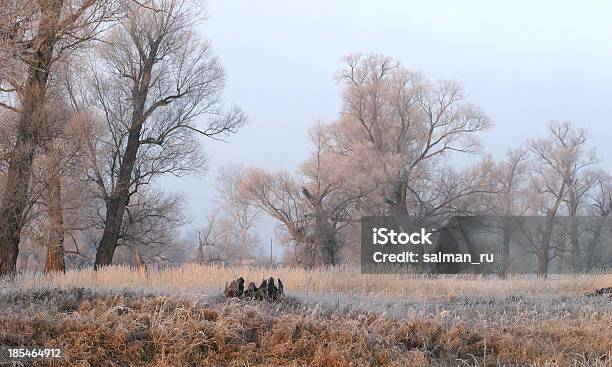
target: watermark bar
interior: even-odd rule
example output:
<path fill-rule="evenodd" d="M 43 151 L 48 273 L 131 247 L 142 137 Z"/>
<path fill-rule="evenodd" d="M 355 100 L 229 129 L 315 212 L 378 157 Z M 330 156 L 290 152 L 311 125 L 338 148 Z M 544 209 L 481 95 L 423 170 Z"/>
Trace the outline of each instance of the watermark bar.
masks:
<path fill-rule="evenodd" d="M 536 216 L 459 216 L 438 220 L 407 217 L 372 216 L 361 219 L 361 269 L 364 274 L 391 273 L 466 274 L 518 274 L 541 273 L 543 268 L 548 273 L 574 273 L 596 271 L 612 259 L 612 219 L 601 217 L 557 217 L 552 220 Z"/>

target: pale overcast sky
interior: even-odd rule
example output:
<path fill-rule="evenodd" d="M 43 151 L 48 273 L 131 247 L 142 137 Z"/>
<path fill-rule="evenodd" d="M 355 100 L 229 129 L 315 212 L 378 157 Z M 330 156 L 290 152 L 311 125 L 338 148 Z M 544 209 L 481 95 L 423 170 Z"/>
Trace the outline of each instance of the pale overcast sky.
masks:
<path fill-rule="evenodd" d="M 610 171 L 612 146 L 612 1 L 490 1 L 311 0 L 307 1 L 275 0 L 209 0 L 207 4 L 209 18 L 198 30 L 209 39 L 226 70 L 228 78 L 227 100 L 240 105 L 249 116 L 250 124 L 226 144 L 212 141 L 204 143 L 211 169 L 204 177 L 163 181 L 166 189 L 182 189 L 189 200 L 189 212 L 195 226 L 201 225 L 214 195 L 211 186 L 219 166 L 235 163 L 293 170 L 308 156 L 311 148 L 307 140 L 307 129 L 316 120 L 334 120 L 340 108 L 340 91 L 333 76 L 342 67 L 341 56 L 350 53 L 381 53 L 393 57 L 409 68 L 422 71 L 431 79 L 446 78 L 463 82 L 472 102 L 482 107 L 495 123 L 495 128 L 484 136 L 486 150 L 500 158 L 508 147 L 518 145 L 528 138 L 543 134 L 550 120 L 570 120 L 589 129 L 593 143 L 604 160 L 603 166 Z M 269 238 L 269 229 L 264 229 L 262 237 Z"/>

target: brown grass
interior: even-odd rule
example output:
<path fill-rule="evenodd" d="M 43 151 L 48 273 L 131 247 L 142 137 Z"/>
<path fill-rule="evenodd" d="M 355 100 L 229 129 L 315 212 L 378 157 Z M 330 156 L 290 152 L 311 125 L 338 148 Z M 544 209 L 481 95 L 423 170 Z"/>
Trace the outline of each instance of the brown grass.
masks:
<path fill-rule="evenodd" d="M 395 278 L 391 276 L 361 276 L 349 268 L 308 271 L 293 269 L 276 269 L 274 273 L 284 278 L 290 296 L 280 304 L 254 301 L 223 300 L 215 290 L 238 273 L 256 279 L 270 273 L 264 269 L 227 269 L 189 266 L 185 268 L 154 272 L 145 277 L 124 268 L 107 269 L 97 274 L 87 271 L 49 277 L 26 275 L 6 284 L 0 294 L 0 345 L 64 347 L 67 359 L 60 361 L 36 361 L 34 365 L 75 366 L 341 366 L 612 366 L 612 300 L 607 297 L 586 297 L 582 294 L 609 283 L 610 275 L 566 276 L 547 280 L 525 277 L 512 278 L 507 283 L 493 278 Z M 363 280 L 378 281 L 378 287 L 368 284 L 363 290 L 357 286 Z M 298 287 L 304 282 L 300 277 L 307 277 L 308 289 Z"/>
<path fill-rule="evenodd" d="M 68 288 L 83 287 L 109 291 L 137 289 L 149 292 L 181 294 L 215 294 L 222 290 L 227 281 L 243 275 L 247 279 L 261 280 L 268 277 L 271 273 L 281 278 L 287 287 L 295 294 L 329 294 L 366 295 L 370 294 L 409 297 L 414 300 L 422 301 L 446 299 L 450 300 L 462 297 L 500 297 L 510 296 L 559 295 L 576 296 L 599 288 L 612 286 L 612 274 L 562 275 L 551 275 L 548 279 L 527 275 L 512 276 L 504 280 L 494 276 L 469 276 L 453 275 L 434 277 L 426 277 L 419 275 L 365 275 L 360 273 L 359 268 L 346 266 L 312 269 L 288 267 L 280 267 L 273 270 L 261 267 L 228 267 L 187 264 L 180 267 L 165 269 L 152 269 L 145 275 L 123 266 L 110 267 L 96 272 L 90 269 L 68 271 L 50 276 L 28 273 L 19 275 L 9 286 L 20 289 Z"/>

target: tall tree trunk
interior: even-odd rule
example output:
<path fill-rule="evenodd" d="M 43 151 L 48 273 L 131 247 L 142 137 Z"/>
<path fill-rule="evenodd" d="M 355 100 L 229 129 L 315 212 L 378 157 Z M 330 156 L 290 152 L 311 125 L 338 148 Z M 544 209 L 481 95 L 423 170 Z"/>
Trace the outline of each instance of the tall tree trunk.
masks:
<path fill-rule="evenodd" d="M 543 235 L 540 244 L 538 254 L 538 275 L 546 277 L 548 273 L 550 243 L 556 214 L 563 200 L 565 194 L 566 182 L 563 181 L 557 197 L 554 206 L 546 211 L 545 226 Z"/>
<path fill-rule="evenodd" d="M 106 204 L 106 211 L 104 231 L 97 250 L 94 268 L 97 269 L 101 266 L 111 265 L 120 235 L 126 206 L 129 204 L 129 193 L 132 175 L 137 156 L 141 129 L 139 124 L 137 128 L 130 131 L 126 147 L 120 169 L 118 180 Z"/>
<path fill-rule="evenodd" d="M 49 164 L 47 168 L 47 185 L 46 189 L 47 205 L 47 210 L 49 219 L 47 249 L 47 255 L 44 270 L 45 273 L 65 271 L 64 246 L 64 230 L 60 174 L 60 170 L 58 157 L 52 142 L 49 141 L 45 149 Z"/>
<path fill-rule="evenodd" d="M 323 205 L 323 198 L 318 191 L 314 195 L 307 189 L 303 187 L 302 192 L 312 205 L 315 219 L 315 231 L 313 241 L 313 254 L 312 265 L 336 265 L 337 261 L 337 243 L 334 235 L 334 231 L 330 221 L 329 215 Z"/>
<path fill-rule="evenodd" d="M 41 9 L 41 18 L 37 33 L 37 41 L 41 41 L 36 48 L 31 50 L 28 63 L 28 78 L 23 91 L 23 96 L 20 108 L 22 114 L 18 123 L 16 140 L 10 156 L 7 176 L 0 203 L 0 275 L 13 273 L 16 269 L 16 263 L 19 251 L 20 236 L 23 225 L 24 213 L 27 206 L 29 185 L 35 151 L 39 143 L 40 127 L 44 125 L 44 108 L 46 88 L 53 55 L 53 49 L 57 41 L 56 34 L 57 25 L 63 5 L 63 0 L 54 0 L 46 2 L 39 2 Z"/>
<path fill-rule="evenodd" d="M 119 239 L 126 207 L 129 203 L 130 189 L 132 182 L 132 176 L 140 144 L 140 135 L 146 118 L 145 113 L 145 104 L 147 99 L 153 66 L 157 56 L 157 51 L 162 38 L 158 38 L 151 46 L 150 52 L 143 62 L 141 78 L 132 85 L 132 107 L 133 107 L 127 144 L 121 161 L 117 183 L 106 203 L 105 228 L 96 253 L 94 269 L 111 264 Z"/>
<path fill-rule="evenodd" d="M 37 139 L 32 125 L 35 118 L 25 114 L 20 120 L 18 130 L 16 143 L 10 156 L 9 167 L 4 190 L 0 205 L 0 275 L 13 273 L 16 269 L 16 264 L 19 251 L 20 236 L 23 223 L 23 215 L 28 202 L 28 192 L 35 148 Z"/>
<path fill-rule="evenodd" d="M 315 214 L 315 228 L 316 232 L 315 237 L 315 247 L 317 251 L 320 262 L 323 265 L 336 265 L 336 260 L 337 252 L 335 239 L 333 235 L 333 231 L 330 227 L 328 216 L 321 202 L 319 201 L 314 210 Z"/>
<path fill-rule="evenodd" d="M 20 236 L 23 225 L 25 210 L 28 204 L 28 194 L 34 156 L 39 141 L 40 127 L 44 122 L 43 110 L 44 92 L 43 80 L 46 84 L 46 76 L 42 81 L 31 78 L 27 89 L 29 93 L 23 102 L 24 113 L 19 120 L 16 141 L 9 159 L 9 166 L 2 198 L 0 205 L 0 275 L 11 273 L 15 271 L 19 248 Z"/>

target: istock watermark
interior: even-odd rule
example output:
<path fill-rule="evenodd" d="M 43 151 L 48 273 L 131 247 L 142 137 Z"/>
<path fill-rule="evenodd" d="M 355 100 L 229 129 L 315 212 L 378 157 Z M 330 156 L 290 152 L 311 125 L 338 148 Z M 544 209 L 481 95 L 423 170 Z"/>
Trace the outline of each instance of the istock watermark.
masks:
<path fill-rule="evenodd" d="M 383 227 L 381 228 L 372 228 L 373 236 L 373 244 L 378 244 L 382 245 L 391 244 L 427 244 L 431 245 L 433 244 L 430 239 L 432 233 L 425 230 L 425 228 L 421 228 L 420 232 L 409 233 L 401 232 L 397 232 L 394 230 Z"/>
<path fill-rule="evenodd" d="M 530 216 L 501 217 L 497 216 L 457 216 L 435 221 L 409 217 L 374 216 L 361 218 L 361 269 L 364 274 L 409 272 L 439 274 L 485 274 L 536 273 L 546 265 L 547 273 L 584 272 L 597 270 L 597 264 L 612 257 L 612 228 L 610 219 L 598 217 L 557 217 L 551 222 L 544 217 Z"/>

